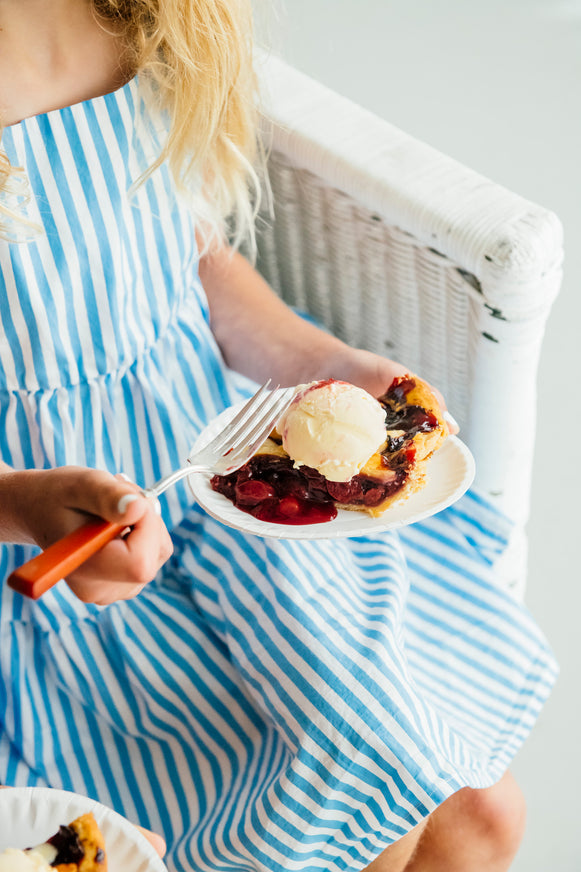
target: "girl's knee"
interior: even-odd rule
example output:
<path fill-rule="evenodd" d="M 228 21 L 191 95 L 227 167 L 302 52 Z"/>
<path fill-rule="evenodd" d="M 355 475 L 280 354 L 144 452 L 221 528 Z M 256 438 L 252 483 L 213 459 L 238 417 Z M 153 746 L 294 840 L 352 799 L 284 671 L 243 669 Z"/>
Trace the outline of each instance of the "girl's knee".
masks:
<path fill-rule="evenodd" d="M 465 788 L 456 795 L 461 803 L 463 816 L 467 825 L 473 830 L 476 836 L 490 845 L 493 853 L 499 856 L 511 856 L 515 853 L 523 837 L 526 818 L 526 804 L 522 791 L 511 774 L 507 772 L 502 779 L 490 788 L 480 789 Z"/>

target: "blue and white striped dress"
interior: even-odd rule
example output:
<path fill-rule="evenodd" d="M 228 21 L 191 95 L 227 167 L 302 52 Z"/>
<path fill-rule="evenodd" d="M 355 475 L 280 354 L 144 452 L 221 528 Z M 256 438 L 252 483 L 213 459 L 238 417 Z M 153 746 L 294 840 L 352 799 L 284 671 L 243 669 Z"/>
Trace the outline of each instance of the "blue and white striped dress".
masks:
<path fill-rule="evenodd" d="M 176 551 L 159 576 L 136 599 L 103 607 L 81 604 L 62 582 L 37 602 L 27 601 L 3 585 L 0 620 L 0 784 L 55 786 L 90 795 L 167 838 L 169 870 L 341 870 L 362 868 L 459 788 L 489 786 L 500 777 L 532 726 L 554 680 L 556 668 L 546 642 L 527 612 L 494 584 L 493 566 L 505 543 L 509 524 L 473 492 L 437 517 L 396 534 L 341 541 L 294 542 L 255 538 L 222 526 L 192 504 L 186 485 L 168 491 L 162 507 Z M 167 169 L 159 170 L 130 200 L 126 192 L 158 147 L 134 80 L 116 92 L 27 120 L 5 130 L 2 143 L 13 163 L 24 167 L 31 181 L 36 216 L 46 233 L 31 243 L 0 245 L 0 453 L 16 469 L 76 464 L 124 472 L 145 486 L 181 464 L 202 427 L 250 387 L 225 367 L 209 327 L 207 303 L 199 280 L 192 215 L 174 194 Z M 33 554 L 32 547 L 0 546 L 1 577 Z"/>

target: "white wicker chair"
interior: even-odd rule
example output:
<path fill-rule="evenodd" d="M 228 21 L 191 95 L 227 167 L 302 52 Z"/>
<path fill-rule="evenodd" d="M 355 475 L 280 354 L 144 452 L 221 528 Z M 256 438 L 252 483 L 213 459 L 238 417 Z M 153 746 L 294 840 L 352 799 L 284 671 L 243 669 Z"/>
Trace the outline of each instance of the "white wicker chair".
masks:
<path fill-rule="evenodd" d="M 476 484 L 517 522 L 513 537 L 498 578 L 523 596 L 526 570 L 526 522 L 528 518 L 536 410 L 536 372 L 545 323 L 561 281 L 562 227 L 554 214 L 506 190 L 415 139 L 273 57 L 258 58 L 258 72 L 263 84 L 270 152 L 269 171 L 275 212 L 260 222 L 258 267 L 274 289 L 289 303 L 307 311 L 345 341 L 395 358 L 440 388 L 477 462 Z"/>

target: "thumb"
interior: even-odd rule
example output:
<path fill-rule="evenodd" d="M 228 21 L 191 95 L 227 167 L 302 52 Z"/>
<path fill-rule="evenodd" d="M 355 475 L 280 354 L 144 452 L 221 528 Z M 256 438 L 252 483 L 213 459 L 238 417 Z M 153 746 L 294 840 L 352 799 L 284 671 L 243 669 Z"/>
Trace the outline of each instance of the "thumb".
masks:
<path fill-rule="evenodd" d="M 112 506 L 111 516 L 106 519 L 122 523 L 126 523 L 131 526 L 141 519 L 148 509 L 148 501 L 144 495 L 133 491 L 129 492 L 125 491 L 119 497 L 116 502 Z"/>
<path fill-rule="evenodd" d="M 116 509 L 122 514 L 124 520 L 126 517 L 126 512 L 129 511 L 134 515 L 136 510 L 141 512 L 143 507 L 143 503 L 138 503 L 134 509 L 130 509 L 131 505 L 137 501 L 134 498 L 136 495 L 142 499 L 146 499 L 148 503 L 152 505 L 156 514 L 161 517 L 162 512 L 160 503 L 158 499 L 146 494 L 136 485 L 134 485 L 134 490 L 121 496 Z M 115 478 L 120 479 L 133 485 L 134 484 L 128 476 L 123 473 L 117 473 Z M 141 514 L 135 519 L 138 520 Z M 131 523 L 136 523 L 132 519 Z"/>
<path fill-rule="evenodd" d="M 79 478 L 76 470 L 70 469 L 71 489 L 69 499 L 69 507 L 79 509 L 114 523 L 125 523 L 129 526 L 137 523 L 149 509 L 149 502 L 137 485 L 131 482 L 124 477 L 114 476 L 109 473 L 100 471 L 84 471 Z"/>
<path fill-rule="evenodd" d="M 119 496 L 117 502 L 112 507 L 117 514 L 116 520 L 130 524 L 135 524 L 143 515 L 147 510 L 147 499 L 139 487 L 133 483 L 129 477 L 123 473 L 118 473 L 114 478 L 127 485 L 132 489 L 128 490 L 126 486 L 123 491 L 119 490 Z"/>

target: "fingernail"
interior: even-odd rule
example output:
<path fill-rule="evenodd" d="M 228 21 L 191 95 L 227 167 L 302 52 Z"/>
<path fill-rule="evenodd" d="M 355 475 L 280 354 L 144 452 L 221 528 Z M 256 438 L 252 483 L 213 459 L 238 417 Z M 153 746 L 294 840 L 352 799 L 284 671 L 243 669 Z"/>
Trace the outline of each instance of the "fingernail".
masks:
<path fill-rule="evenodd" d="M 161 506 L 160 500 L 156 498 L 153 503 L 153 506 L 155 511 L 158 516 L 161 516 L 162 511 Z"/>
<path fill-rule="evenodd" d="M 140 498 L 138 494 L 126 494 L 121 497 L 118 503 L 117 510 L 119 514 L 124 515 L 130 503 L 135 501 Z"/>
<path fill-rule="evenodd" d="M 128 482 L 131 482 L 131 480 L 129 476 L 122 472 L 121 472 L 117 474 L 118 476 Z"/>
<path fill-rule="evenodd" d="M 460 430 L 458 423 L 452 415 L 447 411 L 445 411 L 443 416 L 446 421 L 456 432 Z"/>

